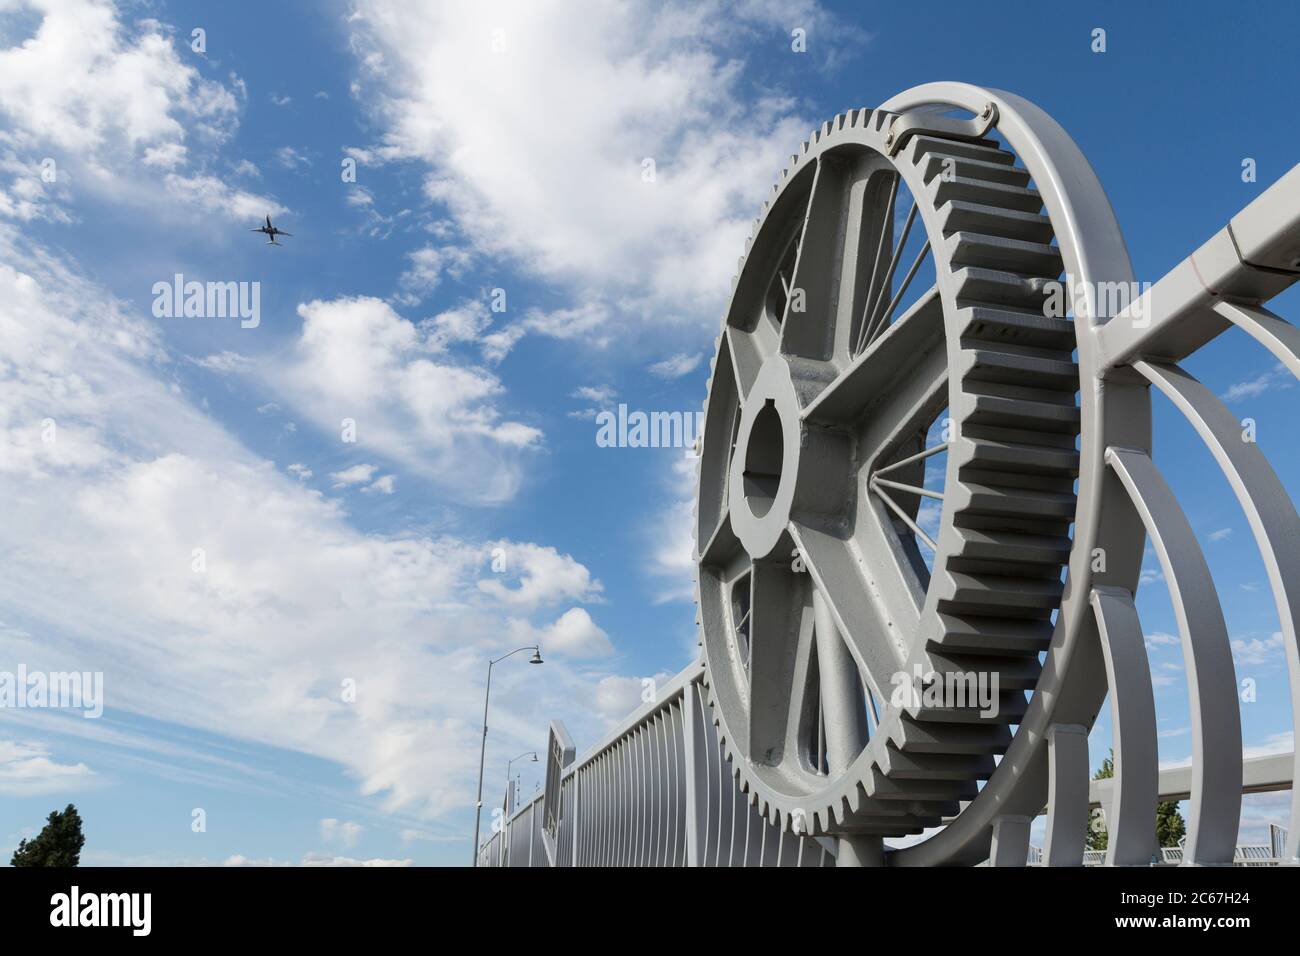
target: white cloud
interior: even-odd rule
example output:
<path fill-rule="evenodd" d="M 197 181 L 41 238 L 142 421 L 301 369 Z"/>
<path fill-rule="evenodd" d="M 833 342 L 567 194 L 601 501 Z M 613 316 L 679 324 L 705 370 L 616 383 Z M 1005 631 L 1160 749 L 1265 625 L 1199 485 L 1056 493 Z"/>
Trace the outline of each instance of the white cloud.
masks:
<path fill-rule="evenodd" d="M 511 607 L 528 608 L 554 604 L 564 600 L 597 601 L 603 588 L 600 582 L 592 578 L 587 568 L 567 554 L 560 554 L 555 548 L 526 543 L 499 541 L 492 546 L 493 577 L 478 580 L 477 586 L 480 591 Z"/>
<path fill-rule="evenodd" d="M 220 216 L 231 221 L 256 220 L 265 215 L 277 216 L 288 212 L 287 208 L 275 201 L 244 190 L 233 187 L 216 177 L 205 175 L 187 176 L 171 173 L 164 178 L 165 189 L 171 199 L 195 213 Z"/>
<path fill-rule="evenodd" d="M 682 377 L 695 370 L 703 359 L 702 353 L 689 354 L 685 353 L 680 353 L 652 365 L 648 368 L 652 375 L 666 379 L 674 379 Z"/>
<path fill-rule="evenodd" d="M 481 301 L 467 300 L 457 306 L 439 313 L 428 323 L 431 330 L 430 343 L 436 347 L 445 348 L 453 343 L 475 342 L 490 324 L 491 319 L 486 307 Z"/>
<path fill-rule="evenodd" d="M 362 463 L 340 471 L 331 473 L 329 477 L 334 483 L 334 488 L 341 488 L 356 484 L 362 484 L 369 482 L 377 469 L 375 465 Z"/>
<path fill-rule="evenodd" d="M 583 386 L 572 392 L 571 397 L 593 402 L 599 404 L 606 404 L 612 401 L 616 394 L 615 390 L 609 386 Z"/>
<path fill-rule="evenodd" d="M 1213 542 L 1218 542 L 1226 539 L 1232 534 L 1233 528 L 1223 528 L 1214 531 L 1209 534 L 1209 540 Z"/>
<path fill-rule="evenodd" d="M 342 506 L 245 448 L 176 388 L 156 330 L 43 251 L 31 255 L 0 229 L 0 500 L 22 502 L 0 526 L 0 552 L 20 555 L 0 578 L 0 600 L 6 619 L 24 620 L 31 635 L 0 629 L 0 660 L 25 661 L 32 669 L 103 671 L 109 710 L 307 754 L 336 763 L 379 808 L 433 816 L 467 806 L 476 772 L 479 729 L 470 716 L 481 703 L 482 664 L 504 650 L 511 619 L 524 619 L 535 605 L 599 598 L 599 584 L 580 563 L 543 545 L 406 534 L 365 534 L 350 525 Z M 543 668 L 502 668 L 491 747 L 527 749 L 550 717 L 565 714 L 576 737 L 589 736 L 595 722 L 572 703 L 592 698 L 600 674 L 576 673 L 560 658 Z M 85 781 L 88 771 L 37 752 L 10 753 L 13 781 L 39 776 Z M 495 546 L 511 556 L 507 591 L 479 585 Z M 42 441 L 42 422 L 57 422 L 57 440 Z M 355 681 L 355 700 L 343 700 L 343 681 Z M 195 571 L 195 548 L 204 549 L 204 568 Z"/>
<path fill-rule="evenodd" d="M 410 252 L 406 255 L 411 265 L 399 278 L 399 283 L 404 293 L 404 301 L 410 304 L 416 304 L 438 287 L 444 274 L 456 279 L 460 278 L 472 262 L 472 254 L 466 249 L 448 245 L 440 246 L 428 245 Z"/>
<path fill-rule="evenodd" d="M 695 594 L 695 564 L 694 499 L 696 488 L 696 458 L 684 457 L 672 461 L 669 483 L 670 497 L 662 513 L 647 532 L 651 537 L 647 571 L 661 583 L 655 599 L 657 603 L 694 600 Z"/>
<path fill-rule="evenodd" d="M 313 852 L 304 855 L 300 865 L 304 867 L 347 867 L 380 868 L 409 867 L 413 865 L 413 860 L 408 858 L 399 860 L 382 858 L 358 859 L 343 856 L 318 853 Z"/>
<path fill-rule="evenodd" d="M 539 628 L 519 619 L 512 620 L 510 631 L 513 641 L 519 644 L 539 644 L 544 653 L 579 658 L 601 657 L 613 654 L 614 649 L 606 632 L 597 626 L 584 608 L 571 608 L 549 625 Z"/>
<path fill-rule="evenodd" d="M 416 157 L 429 165 L 426 193 L 449 207 L 460 231 L 478 253 L 510 256 L 541 277 L 583 292 L 586 309 L 606 313 L 628 337 L 700 336 L 712 328 L 752 220 L 787 156 L 811 130 L 812 122 L 797 115 L 793 100 L 748 80 L 740 43 L 760 38 L 787 47 L 791 21 L 806 24 L 828 51 L 836 41 L 828 17 L 812 2 L 784 8 L 765 3 L 575 5 L 524 3 L 423 5 L 418 12 L 393 0 L 361 0 L 349 20 L 367 94 L 376 97 L 389 129 L 378 146 L 356 152 L 370 162 Z M 558 335 L 565 327 L 533 322 L 495 340 L 497 358 L 524 334 Z M 654 182 L 642 178 L 646 158 L 655 160 Z M 504 37 L 504 49 L 493 52 L 493 35 Z"/>
<path fill-rule="evenodd" d="M 652 677 L 607 676 L 600 681 L 597 688 L 595 700 L 596 707 L 605 718 L 607 724 L 612 724 L 626 717 L 646 703 L 648 694 L 653 700 L 653 693 L 657 687 L 671 680 L 672 675 L 660 671 Z"/>
<path fill-rule="evenodd" d="M 491 362 L 500 362 L 527 333 L 535 333 L 562 340 L 580 340 L 589 346 L 601 349 L 607 348 L 611 341 L 611 313 L 603 303 L 597 302 L 575 307 L 551 311 L 529 310 L 523 318 L 482 338 L 484 358 Z"/>
<path fill-rule="evenodd" d="M 1284 365 L 1277 363 L 1273 368 L 1253 378 L 1233 384 L 1222 396 L 1225 401 L 1234 402 L 1256 397 L 1271 390 L 1291 388 L 1295 383 L 1294 377 Z"/>
<path fill-rule="evenodd" d="M 226 374 L 240 372 L 245 372 L 254 367 L 255 363 L 249 357 L 226 349 L 218 353 L 214 353 L 197 360 L 196 364 L 210 371 L 220 374 Z"/>
<path fill-rule="evenodd" d="M 12 139 L 22 145 L 49 144 L 71 153 L 96 156 L 117 145 L 131 150 L 179 143 L 186 136 L 186 121 L 197 121 L 214 133 L 227 133 L 238 109 L 235 97 L 218 83 L 202 79 L 196 69 L 180 60 L 165 29 L 155 21 L 140 21 L 134 35 L 120 22 L 114 4 L 105 0 L 28 0 L 43 18 L 34 36 L 20 45 L 0 51 L 0 105 L 13 121 Z"/>
<path fill-rule="evenodd" d="M 1243 747 L 1243 756 L 1247 758 L 1253 757 L 1292 753 L 1294 749 L 1294 731 L 1286 731 L 1271 735 L 1262 744 Z"/>
<path fill-rule="evenodd" d="M 309 852 L 296 864 L 292 862 L 269 858 L 250 858 L 240 854 L 231 855 L 221 865 L 227 867 L 284 867 L 288 866 L 317 867 L 407 867 L 413 866 L 413 859 L 389 859 L 381 858 L 361 859 L 315 852 Z"/>
<path fill-rule="evenodd" d="M 238 125 L 243 83 L 232 75 L 230 86 L 206 78 L 177 54 L 171 28 L 148 18 L 126 25 L 111 0 L 28 0 L 25 5 L 41 17 L 33 35 L 20 44 L 0 49 L 0 113 L 7 121 L 0 129 L 0 145 L 34 167 L 44 156 L 56 160 L 60 181 L 123 201 L 165 209 L 180 201 L 193 201 L 197 212 L 240 216 L 252 204 L 271 210 L 277 205 L 225 185 L 202 168 L 215 147 L 228 140 Z M 0 192 L 0 210 L 29 220 L 33 211 Z M 157 170 L 168 170 L 162 194 L 156 187 Z M 27 196 L 28 204 L 50 198 Z"/>
<path fill-rule="evenodd" d="M 300 463 L 293 463 L 288 465 L 286 470 L 301 481 L 309 480 L 313 474 L 312 470 Z"/>
<path fill-rule="evenodd" d="M 363 493 L 368 494 L 378 493 L 390 495 L 394 493 L 395 487 L 395 476 L 390 474 L 382 476 L 361 490 Z"/>
<path fill-rule="evenodd" d="M 1149 651 L 1159 646 L 1181 646 L 1181 639 L 1179 636 L 1163 632 L 1158 632 L 1145 635 L 1145 643 Z"/>
<path fill-rule="evenodd" d="M 405 465 L 463 499 L 491 503 L 509 499 L 519 486 L 522 460 L 541 442 L 541 431 L 527 424 L 503 418 L 495 403 L 505 392 L 499 379 L 484 370 L 438 358 L 446 328 L 413 325 L 380 299 L 358 297 L 305 303 L 297 309 L 305 324 L 293 351 L 269 370 L 267 382 L 320 428 L 337 435 L 345 418 L 355 421 L 357 445 Z"/>
<path fill-rule="evenodd" d="M 303 153 L 287 145 L 276 150 L 275 155 L 276 161 L 284 168 L 292 171 L 303 165 L 311 165 L 311 160 Z"/>
<path fill-rule="evenodd" d="M 9 740 L 0 740 L 0 795 L 23 797 L 65 792 L 83 788 L 94 780 L 94 773 L 84 763 L 62 764 L 51 759 L 49 751 L 42 745 Z"/>
<path fill-rule="evenodd" d="M 341 821 L 336 818 L 325 818 L 320 821 L 321 835 L 323 840 L 328 843 L 336 841 L 349 848 L 355 846 L 364 830 L 362 825 L 352 821 Z"/>
<path fill-rule="evenodd" d="M 1263 664 L 1281 656 L 1279 653 L 1283 645 L 1283 637 L 1280 631 L 1272 634 L 1269 638 L 1233 639 L 1231 643 L 1234 658 L 1238 664 L 1257 665 Z"/>

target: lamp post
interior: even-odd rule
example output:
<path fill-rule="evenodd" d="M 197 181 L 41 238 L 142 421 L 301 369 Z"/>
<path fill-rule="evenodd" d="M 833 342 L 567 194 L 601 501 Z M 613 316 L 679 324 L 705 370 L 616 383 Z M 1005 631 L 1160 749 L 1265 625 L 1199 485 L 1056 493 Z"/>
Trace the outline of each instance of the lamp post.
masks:
<path fill-rule="evenodd" d="M 475 830 L 472 848 L 473 866 L 477 868 L 481 816 L 483 777 L 486 739 L 488 731 L 487 723 L 492 669 L 494 665 L 522 651 L 530 650 L 534 652 L 529 664 L 540 664 L 544 663 L 540 655 L 540 648 L 536 645 L 525 645 L 500 657 L 489 661 L 485 695 L 484 712 L 481 743 L 476 808 Z"/>
<path fill-rule="evenodd" d="M 538 762 L 538 757 L 535 751 L 523 753 L 511 759 L 507 762 L 507 788 L 509 789 L 511 781 L 510 772 L 513 763 L 526 757 L 531 757 L 531 762 Z"/>

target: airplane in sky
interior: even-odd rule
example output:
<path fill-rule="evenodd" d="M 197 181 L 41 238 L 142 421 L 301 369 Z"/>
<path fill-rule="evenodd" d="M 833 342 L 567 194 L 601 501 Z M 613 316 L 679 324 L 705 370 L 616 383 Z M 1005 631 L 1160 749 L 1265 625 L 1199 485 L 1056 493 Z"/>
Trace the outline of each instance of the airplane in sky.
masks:
<path fill-rule="evenodd" d="M 275 236 L 291 236 L 292 234 L 288 233 L 273 226 L 269 215 L 267 215 L 265 225 L 249 231 L 264 233 L 269 236 L 267 244 L 276 245 L 283 245 L 277 242 Z"/>

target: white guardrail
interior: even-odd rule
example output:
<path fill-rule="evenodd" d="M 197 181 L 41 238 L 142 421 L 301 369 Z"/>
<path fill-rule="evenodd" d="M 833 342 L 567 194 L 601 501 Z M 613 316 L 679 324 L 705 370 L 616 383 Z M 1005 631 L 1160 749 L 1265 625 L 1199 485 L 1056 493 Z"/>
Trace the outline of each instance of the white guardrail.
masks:
<path fill-rule="evenodd" d="M 833 842 L 787 832 L 766 822 L 741 793 L 721 749 L 715 726 L 707 711 L 707 690 L 701 686 L 703 668 L 696 662 L 659 689 L 657 700 L 640 708 L 585 757 L 563 770 L 553 866 L 834 866 Z M 543 836 L 544 793 L 539 793 L 509 816 L 480 849 L 479 866 L 552 866 Z"/>
<path fill-rule="evenodd" d="M 554 738 L 548 756 L 559 772 L 559 810 L 552 852 L 544 839 L 545 791 L 538 793 L 501 821 L 479 851 L 479 866 L 835 866 L 835 840 L 792 833 L 766 822 L 739 789 L 708 710 L 702 667 L 697 661 L 659 689 L 657 700 L 638 709 L 581 760 L 560 766 L 571 755 L 555 752 Z M 1243 792 L 1262 792 L 1289 787 L 1290 754 L 1246 760 Z M 1271 845 L 1241 845 L 1236 848 L 1235 866 L 1278 866 L 1286 831 L 1275 826 Z M 1161 771 L 1160 798 L 1183 798 L 1185 768 L 1175 767 Z M 1181 847 L 1163 848 L 1153 865 L 1177 865 L 1182 859 Z M 1093 783 L 1092 805 L 1103 808 L 1108 799 L 1107 780 Z M 1102 865 L 1106 851 L 1085 851 L 1083 865 Z M 1041 848 L 1029 846 L 1027 865 L 1041 865 Z"/>

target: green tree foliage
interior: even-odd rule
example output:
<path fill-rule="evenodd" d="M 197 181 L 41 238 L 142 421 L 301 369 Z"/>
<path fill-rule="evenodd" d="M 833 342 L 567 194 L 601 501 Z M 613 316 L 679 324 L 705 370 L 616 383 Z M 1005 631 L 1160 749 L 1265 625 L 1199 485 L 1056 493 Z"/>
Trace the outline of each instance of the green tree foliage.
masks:
<path fill-rule="evenodd" d="M 1099 810 L 1089 811 L 1088 825 L 1085 840 L 1086 850 L 1106 850 L 1108 846 L 1108 834 L 1103 816 Z M 1114 774 L 1113 757 L 1113 747 L 1094 775 L 1095 780 L 1112 778 Z"/>
<path fill-rule="evenodd" d="M 76 867 L 85 841 L 82 831 L 81 819 L 74 805 L 70 804 L 62 812 L 56 811 L 50 813 L 46 825 L 36 837 L 29 841 L 25 839 L 20 842 L 11 859 L 11 865 L 18 867 Z"/>
<path fill-rule="evenodd" d="M 1184 820 L 1179 810 L 1177 801 L 1163 801 L 1157 804 L 1155 823 L 1158 847 L 1175 847 L 1185 835 L 1186 829 Z M 1086 838 L 1086 848 L 1090 850 L 1104 850 L 1108 848 L 1108 835 L 1102 814 L 1098 811 L 1090 811 Z M 1095 780 L 1114 778 L 1113 747 L 1094 775 Z"/>
<path fill-rule="evenodd" d="M 1185 822 L 1179 811 L 1177 801 L 1165 801 L 1158 804 L 1156 815 L 1156 826 L 1158 845 L 1162 847 L 1176 847 L 1186 834 Z"/>

